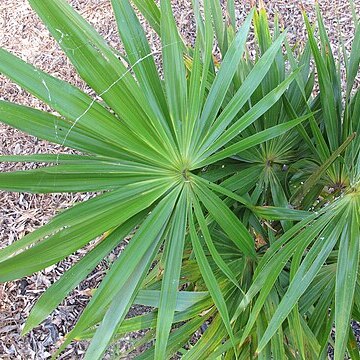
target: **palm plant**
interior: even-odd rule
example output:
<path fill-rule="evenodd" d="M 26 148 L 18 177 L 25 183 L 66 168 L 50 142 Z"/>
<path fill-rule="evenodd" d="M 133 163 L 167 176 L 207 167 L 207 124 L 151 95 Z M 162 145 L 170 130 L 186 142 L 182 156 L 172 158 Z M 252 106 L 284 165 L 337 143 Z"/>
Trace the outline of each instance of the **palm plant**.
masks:
<path fill-rule="evenodd" d="M 166 359 L 180 351 L 184 359 L 222 358 L 325 359 L 334 319 L 336 328 L 335 358 L 342 359 L 346 350 L 355 360 L 358 355 L 349 326 L 350 318 L 359 319 L 358 287 L 359 181 L 359 141 L 353 133 L 358 130 L 360 92 L 350 95 L 359 64 L 360 31 L 358 25 L 352 52 L 347 64 L 348 84 L 345 107 L 342 111 L 340 79 L 320 15 L 319 26 L 323 51 L 319 51 L 310 25 L 305 16 L 310 42 L 295 56 L 278 24 L 271 36 L 265 10 L 251 11 L 239 30 L 235 29 L 234 1 L 227 1 L 227 22 L 223 21 L 220 1 L 206 1 L 201 12 L 198 0 L 193 1 L 197 32 L 194 49 L 187 48 L 176 27 L 169 0 L 161 0 L 159 8 L 153 0 L 132 1 L 161 38 L 164 78 L 160 76 L 143 29 L 129 0 L 111 0 L 125 52 L 120 56 L 63 0 L 28 0 L 82 77 L 103 101 L 93 99 L 75 87 L 35 68 L 4 50 L 0 49 L 0 71 L 53 108 L 58 116 L 0 100 L 0 121 L 39 137 L 80 151 L 84 155 L 64 155 L 1 156 L 0 161 L 47 162 L 48 166 L 29 171 L 0 173 L 0 189 L 40 193 L 97 191 L 98 196 L 61 213 L 46 225 L 0 251 L 0 281 L 10 281 L 33 273 L 58 262 L 95 239 L 95 247 L 45 292 L 34 307 L 23 330 L 24 334 L 43 321 L 57 306 L 126 235 L 133 234 L 129 244 L 113 264 L 58 352 L 74 340 L 91 339 L 85 359 L 100 359 L 109 344 L 130 331 L 150 329 L 138 345 L 155 340 L 155 344 L 138 358 Z M 245 43 L 253 20 L 258 48 L 256 59 L 249 58 Z M 132 318 L 125 318 L 132 304 L 153 306 L 154 311 Z M 319 75 L 320 95 L 312 99 L 314 76 L 309 63 L 312 52 Z M 194 346 L 189 346 L 189 338 L 205 324 L 206 330 Z M 215 36 L 222 58 L 220 65 L 215 61 L 212 52 Z"/>
<path fill-rule="evenodd" d="M 359 110 L 357 106 L 359 90 L 351 97 L 351 92 L 359 66 L 359 25 L 355 17 L 356 31 L 352 51 L 349 57 L 344 53 L 347 77 L 344 107 L 341 92 L 341 73 L 335 62 L 320 13 L 317 9 L 321 51 L 318 46 L 306 15 L 304 16 L 309 38 L 308 46 L 313 55 L 319 80 L 320 94 L 308 100 L 305 83 L 298 77 L 297 84 L 306 105 L 314 114 L 310 121 L 310 128 L 299 132 L 306 141 L 306 133 L 311 136 L 307 153 L 298 153 L 299 159 L 289 170 L 288 179 L 283 190 L 271 190 L 273 202 L 283 199 L 285 206 L 288 201 L 299 209 L 312 210 L 313 214 L 294 226 L 282 222 L 283 232 L 273 234 L 269 235 L 270 247 L 257 265 L 252 284 L 235 312 L 235 319 L 255 300 L 241 337 L 240 344 L 245 342 L 254 330 L 255 322 L 261 320 L 261 311 L 265 311 L 267 303 L 275 290 L 276 297 L 273 303 L 276 307 L 260 333 L 257 351 L 267 358 L 277 353 L 276 358 L 327 358 L 328 342 L 332 343 L 331 332 L 335 323 L 335 359 L 343 359 L 347 350 L 351 358 L 359 358 L 359 351 L 350 324 L 350 319 L 358 319 L 358 298 L 354 295 L 358 292 L 359 244 L 359 179 L 358 175 L 359 157 L 359 143 L 357 138 Z M 278 345 L 285 334 L 288 347 L 294 347 L 291 355 Z M 290 113 L 298 112 L 283 94 L 284 104 Z M 297 67 L 293 59 L 289 59 L 292 67 Z M 270 142 L 278 142 L 278 138 Z M 274 342 L 279 337 L 278 344 Z"/>

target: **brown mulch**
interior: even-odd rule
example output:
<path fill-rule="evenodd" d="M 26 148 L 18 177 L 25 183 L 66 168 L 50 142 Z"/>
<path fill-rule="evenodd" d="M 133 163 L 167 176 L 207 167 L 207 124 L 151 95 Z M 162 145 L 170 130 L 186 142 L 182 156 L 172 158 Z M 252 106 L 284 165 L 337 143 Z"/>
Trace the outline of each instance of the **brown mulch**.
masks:
<path fill-rule="evenodd" d="M 88 301 L 87 290 L 96 287 L 108 266 L 121 250 L 121 245 L 118 250 L 96 268 L 88 279 L 79 286 L 43 324 L 24 337 L 19 335 L 32 306 L 44 290 L 86 253 L 86 247 L 60 263 L 28 278 L 0 285 L 0 359 L 47 359 L 59 341 L 71 328 Z M 53 75 L 70 82 L 88 93 L 92 92 L 79 77 L 57 44 L 25 0 L 0 0 L 0 46 Z M 0 192 L 0 248 L 5 247 L 48 221 L 53 215 L 77 202 L 89 199 L 93 194 L 72 194 L 36 195 L 21 193 Z M 95 27 L 114 48 L 121 50 L 114 19 L 109 0 L 69 0 L 73 7 Z M 69 152 L 69 150 L 25 134 L 0 123 L 0 155 L 19 154 Z M 331 42 L 338 48 L 338 31 L 342 33 L 346 47 L 350 46 L 354 32 L 347 0 L 319 0 L 330 36 Z M 270 13 L 280 12 L 280 21 L 288 30 L 288 38 L 293 42 L 297 39 L 304 39 L 305 33 L 298 0 L 267 0 L 265 4 Z M 6 100 L 41 109 L 52 111 L 47 106 L 0 74 L 0 98 Z M 177 0 L 173 2 L 177 22 L 183 35 L 192 43 L 194 36 L 194 20 L 191 14 L 191 0 Z M 81 359 L 86 348 L 85 343 L 77 343 L 70 346 L 61 359 Z M 239 0 L 235 2 L 239 23 L 243 19 L 249 8 L 249 0 Z M 35 168 L 34 164 L 0 164 L 0 171 Z M 116 354 L 120 354 L 131 345 L 133 336 L 129 336 L 116 345 Z M 303 5 L 314 19 L 314 0 L 302 0 Z M 149 38 L 154 49 L 159 49 L 159 40 L 153 32 L 147 31 Z M 360 2 L 356 0 L 358 12 L 360 9 Z"/>

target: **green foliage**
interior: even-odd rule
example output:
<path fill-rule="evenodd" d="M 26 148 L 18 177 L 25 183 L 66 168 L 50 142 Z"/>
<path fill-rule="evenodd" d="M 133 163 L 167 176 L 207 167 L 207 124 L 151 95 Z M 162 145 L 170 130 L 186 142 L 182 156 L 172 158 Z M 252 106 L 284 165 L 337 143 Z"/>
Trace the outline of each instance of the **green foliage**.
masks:
<path fill-rule="evenodd" d="M 169 0 L 161 0 L 159 8 L 153 0 L 111 0 L 126 54 L 120 62 L 116 53 L 65 0 L 28 0 L 83 78 L 104 101 L 98 102 L 70 84 L 48 75 L 0 48 L 0 71 L 53 108 L 59 116 L 0 100 L 0 121 L 43 139 L 81 151 L 83 155 L 57 155 L 2 156 L 0 162 L 47 162 L 48 166 L 29 171 L 0 173 L 0 189 L 40 193 L 98 191 L 99 196 L 64 211 L 42 227 L 0 251 L 0 281 L 5 282 L 26 276 L 60 261 L 96 238 L 95 247 L 41 296 L 26 322 L 24 334 L 39 325 L 118 243 L 131 233 L 130 243 L 114 262 L 60 349 L 59 353 L 72 341 L 83 339 L 91 340 L 85 359 L 100 359 L 108 346 L 128 332 L 149 329 L 144 341 L 156 341 L 139 359 L 165 359 L 181 352 L 183 359 L 326 359 L 328 344 L 334 344 L 336 360 L 343 360 L 346 352 L 354 359 L 360 358 L 350 326 L 351 319 L 360 321 L 359 237 L 360 233 L 360 139 L 360 92 L 354 88 L 360 60 L 360 27 L 355 17 L 356 31 L 351 54 L 344 52 L 347 85 L 343 96 L 339 68 L 335 61 L 319 10 L 317 16 L 318 38 L 304 13 L 309 41 L 303 48 L 291 49 L 277 22 L 271 32 L 265 10 L 253 10 L 236 31 L 234 1 L 228 1 L 225 22 L 219 0 L 205 1 L 201 12 L 198 0 L 192 0 L 198 33 L 194 48 L 187 48 L 177 29 Z M 160 36 L 162 44 L 163 78 L 159 73 L 144 31 L 132 6 L 137 8 Z M 131 318 L 125 317 L 133 304 L 152 306 L 152 312 Z M 257 52 L 255 59 L 251 58 L 246 45 L 251 24 L 254 28 Z M 216 39 L 222 59 L 220 65 L 211 52 Z M 206 324 L 206 329 L 195 344 L 190 343 L 193 334 Z M 314 96 L 315 79 L 311 59 L 315 64 L 320 91 Z M 330 338 L 334 323 L 336 329 L 335 342 Z"/>

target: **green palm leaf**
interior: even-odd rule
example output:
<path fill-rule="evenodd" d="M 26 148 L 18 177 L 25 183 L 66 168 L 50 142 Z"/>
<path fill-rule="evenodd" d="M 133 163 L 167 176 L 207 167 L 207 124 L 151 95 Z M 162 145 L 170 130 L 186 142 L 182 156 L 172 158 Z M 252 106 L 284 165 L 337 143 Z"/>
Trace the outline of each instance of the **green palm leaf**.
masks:
<path fill-rule="evenodd" d="M 0 189 L 8 191 L 41 193 L 97 191 L 96 196 L 58 214 L 45 225 L 0 251 L 0 282 L 9 281 L 26 276 L 56 263 L 92 242 L 92 249 L 43 294 L 31 312 L 23 332 L 28 332 L 44 320 L 69 293 L 129 234 L 129 243 L 113 263 L 74 327 L 66 337 L 56 356 L 74 340 L 87 339 L 91 341 L 85 359 L 101 359 L 108 346 L 127 332 L 151 329 L 135 346 L 154 342 L 139 358 L 166 359 L 180 353 L 184 359 L 248 359 L 252 358 L 325 359 L 329 342 L 334 345 L 336 359 L 343 359 L 346 353 L 358 359 L 349 321 L 360 318 L 359 245 L 359 222 L 360 144 L 359 137 L 360 91 L 353 91 L 359 64 L 359 25 L 355 16 L 356 31 L 352 52 L 345 62 L 348 83 L 342 103 L 340 76 L 321 15 L 317 9 L 320 49 L 311 26 L 305 15 L 309 40 L 303 49 L 291 49 L 276 17 L 272 33 L 265 9 L 251 10 L 237 33 L 235 1 L 226 1 L 224 16 L 220 0 L 192 1 L 197 31 L 194 48 L 186 45 L 177 27 L 170 0 L 111 0 L 124 53 L 121 57 L 65 0 L 28 0 L 86 83 L 95 91 L 95 97 L 26 63 L 4 49 L 0 49 L 0 72 L 49 105 L 54 112 L 50 113 L 0 100 L 0 121 L 42 139 L 77 150 L 79 155 L 60 154 L 0 155 L 0 162 L 35 162 L 43 165 L 28 171 L 8 171 L 0 174 Z M 163 66 L 161 72 L 138 15 L 138 10 L 159 36 Z M 134 303 L 154 307 L 151 312 L 132 318 L 125 317 Z M 252 59 L 246 46 L 252 23 L 254 27 L 256 55 Z M 194 346 L 188 341 L 203 324 L 203 334 Z M 315 71 L 318 75 L 320 93 L 314 96 Z M 215 43 L 219 47 L 222 59 L 219 63 L 213 53 Z M 333 322 L 336 328 L 335 344 L 331 338 Z M 312 69 L 312 56 L 317 70 Z"/>

